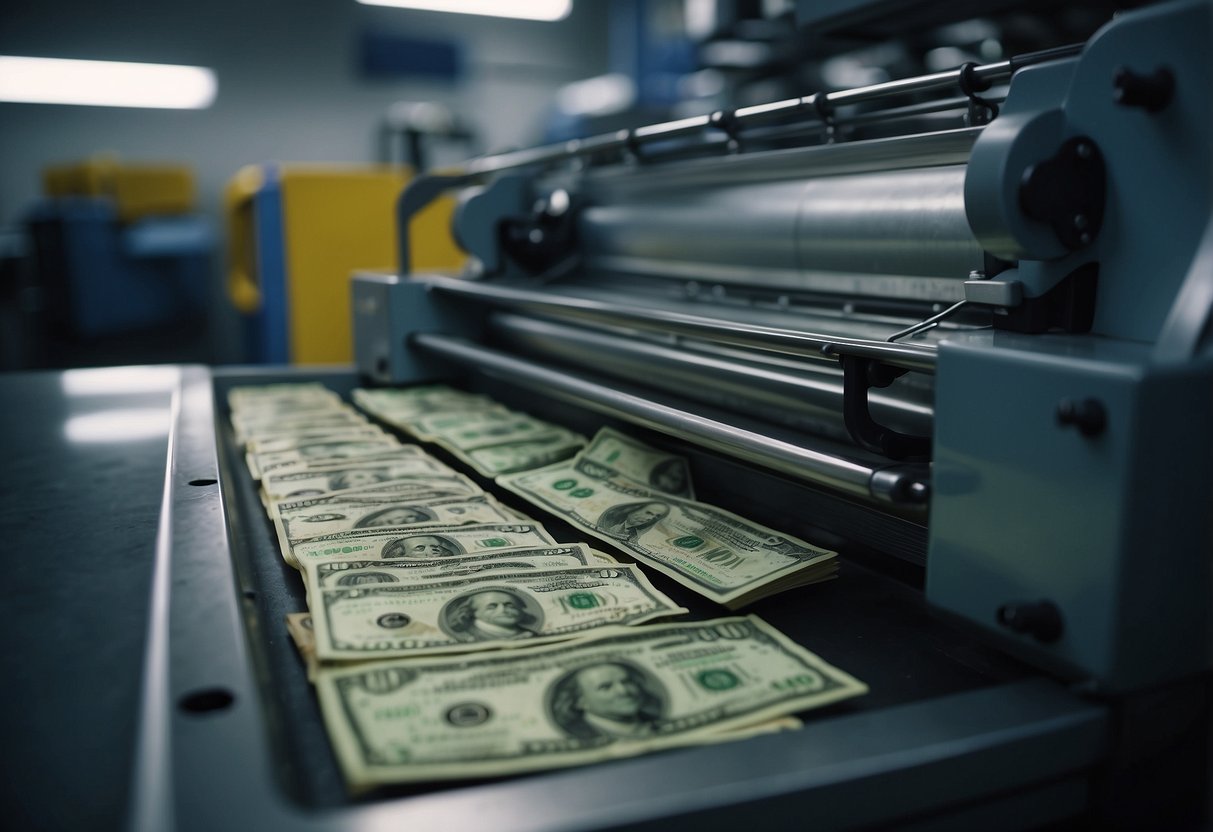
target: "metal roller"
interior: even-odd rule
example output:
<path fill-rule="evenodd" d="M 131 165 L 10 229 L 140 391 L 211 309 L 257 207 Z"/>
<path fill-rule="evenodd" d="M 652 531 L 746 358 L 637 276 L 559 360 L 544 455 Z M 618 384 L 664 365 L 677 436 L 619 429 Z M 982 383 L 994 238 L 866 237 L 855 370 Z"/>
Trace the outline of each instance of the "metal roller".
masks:
<path fill-rule="evenodd" d="M 586 368 L 597 374 L 618 378 L 740 413 L 805 430 L 850 444 L 850 439 L 842 418 L 843 385 L 841 371 L 824 365 L 804 363 L 788 368 L 761 365 L 748 358 L 700 353 L 683 342 L 678 348 L 583 326 L 572 326 L 501 312 L 490 316 L 490 326 L 500 341 L 516 351 L 545 361 Z M 873 391 L 869 397 L 874 413 L 882 422 L 902 431 L 923 434 L 931 432 L 931 406 L 914 398 Z"/>
<path fill-rule="evenodd" d="M 632 200 L 608 205 L 588 205 L 581 213 L 578 231 L 587 263 L 599 269 L 817 291 L 950 302 L 964 297 L 961 282 L 983 265 L 983 254 L 969 228 L 963 207 L 964 165 L 951 165 L 734 185 L 722 188 L 670 188 L 634 194 Z"/>

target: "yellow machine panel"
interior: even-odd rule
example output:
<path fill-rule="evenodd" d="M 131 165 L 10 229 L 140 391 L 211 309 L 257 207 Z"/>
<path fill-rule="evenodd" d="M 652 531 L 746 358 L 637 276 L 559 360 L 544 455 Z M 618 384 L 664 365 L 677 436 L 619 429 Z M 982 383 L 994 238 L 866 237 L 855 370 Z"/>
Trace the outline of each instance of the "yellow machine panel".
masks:
<path fill-rule="evenodd" d="M 230 239 L 229 295 L 235 307 L 250 318 L 255 360 L 304 364 L 349 362 L 352 358 L 348 280 L 354 270 L 394 270 L 398 262 L 395 203 L 412 174 L 406 169 L 259 165 L 241 170 L 229 185 L 227 203 Z M 410 240 L 415 260 L 423 269 L 457 270 L 465 259 L 448 232 L 455 201 L 449 198 L 433 204 L 411 225 Z"/>
<path fill-rule="evenodd" d="M 43 171 L 43 188 L 48 197 L 79 196 L 108 197 L 114 201 L 119 219 L 127 223 L 145 217 L 188 213 L 195 208 L 195 177 L 189 167 L 176 164 L 124 164 L 113 155 L 101 154 L 84 161 L 47 167 Z"/>

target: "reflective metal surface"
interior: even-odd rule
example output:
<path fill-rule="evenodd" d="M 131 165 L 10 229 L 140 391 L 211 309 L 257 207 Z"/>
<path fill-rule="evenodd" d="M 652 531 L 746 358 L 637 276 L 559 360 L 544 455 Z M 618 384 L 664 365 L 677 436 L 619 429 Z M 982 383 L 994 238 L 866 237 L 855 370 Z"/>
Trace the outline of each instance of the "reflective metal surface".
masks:
<path fill-rule="evenodd" d="M 180 373 L 176 367 L 130 367 L 0 375 L 0 433 L 4 462 L 0 503 L 0 532 L 6 550 L 0 620 L 9 641 L 0 658 L 4 760 L 0 791 L 6 827 L 16 829 L 115 829 L 128 812 L 129 772 L 136 756 L 135 738 L 144 637 L 173 395 Z"/>
<path fill-rule="evenodd" d="M 631 333 L 600 330 L 585 326 L 576 327 L 500 311 L 491 317 L 493 333 L 512 350 L 553 362 L 587 368 L 593 372 L 717 406 L 749 416 L 759 415 L 771 422 L 793 426 L 849 443 L 850 438 L 842 419 L 842 373 L 820 362 L 788 362 L 783 366 L 755 361 L 752 356 L 703 352 L 686 344 L 661 343 Z M 913 398 L 872 390 L 868 399 L 878 419 L 901 431 L 922 434 L 930 433 L 931 407 L 918 396 Z"/>
<path fill-rule="evenodd" d="M 934 369 L 935 349 L 922 346 L 833 336 L 711 318 L 701 315 L 657 309 L 626 306 L 550 291 L 541 291 L 427 275 L 419 278 L 434 290 L 447 294 L 509 307 L 528 308 L 577 316 L 584 316 L 605 322 L 649 329 L 658 332 L 680 332 L 723 343 L 831 361 L 840 353 L 878 359 L 891 365 L 929 372 Z"/>
<path fill-rule="evenodd" d="M 587 207 L 580 216 L 578 232 L 586 267 L 705 279 L 726 279 L 754 286 L 768 285 L 849 295 L 952 301 L 964 296 L 958 283 L 983 266 L 983 255 L 968 226 L 963 203 L 964 166 L 952 166 L 823 177 L 712 188 L 650 189 L 631 200 Z"/>

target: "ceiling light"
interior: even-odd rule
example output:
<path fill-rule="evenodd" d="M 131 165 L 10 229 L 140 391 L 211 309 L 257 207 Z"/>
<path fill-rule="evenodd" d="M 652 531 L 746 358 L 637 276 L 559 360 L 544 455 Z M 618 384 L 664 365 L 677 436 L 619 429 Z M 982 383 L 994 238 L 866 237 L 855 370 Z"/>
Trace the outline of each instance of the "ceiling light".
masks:
<path fill-rule="evenodd" d="M 556 21 L 564 18 L 571 12 L 572 0 L 511 0 L 507 3 L 500 0 L 357 0 L 366 5 L 387 6 L 421 10 L 545 21 Z"/>
<path fill-rule="evenodd" d="M 4 56 L 0 55 L 0 101 L 14 102 L 181 109 L 201 109 L 210 106 L 216 96 L 217 82 L 213 71 L 203 67 L 125 62 Z"/>

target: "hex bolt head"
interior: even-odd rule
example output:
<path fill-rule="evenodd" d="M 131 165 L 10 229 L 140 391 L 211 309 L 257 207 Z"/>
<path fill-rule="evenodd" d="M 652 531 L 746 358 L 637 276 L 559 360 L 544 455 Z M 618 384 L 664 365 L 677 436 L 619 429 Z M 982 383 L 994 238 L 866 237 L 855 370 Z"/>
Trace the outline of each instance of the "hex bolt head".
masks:
<path fill-rule="evenodd" d="M 1165 67 L 1160 66 L 1150 73 L 1139 73 L 1122 66 L 1113 78 L 1114 89 L 1113 96 L 1116 103 L 1122 106 L 1140 108 L 1150 113 L 1157 113 L 1166 108 L 1174 97 L 1175 85 L 1175 78 L 1171 71 Z"/>
<path fill-rule="evenodd" d="M 1064 622 L 1059 608 L 1048 599 L 1034 602 L 1016 601 L 1003 604 L 997 610 L 996 617 L 999 624 L 1015 632 L 1029 635 L 1043 643 L 1052 643 L 1058 641 L 1064 631 Z"/>
<path fill-rule="evenodd" d="M 1056 410 L 1056 418 L 1059 425 L 1076 427 L 1083 436 L 1092 437 L 1102 434 L 1107 426 L 1107 414 L 1105 406 L 1098 399 L 1090 398 L 1079 400 L 1064 398 L 1058 402 Z"/>

